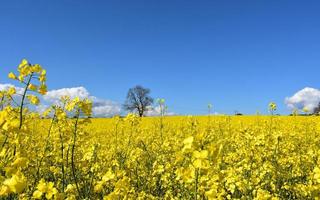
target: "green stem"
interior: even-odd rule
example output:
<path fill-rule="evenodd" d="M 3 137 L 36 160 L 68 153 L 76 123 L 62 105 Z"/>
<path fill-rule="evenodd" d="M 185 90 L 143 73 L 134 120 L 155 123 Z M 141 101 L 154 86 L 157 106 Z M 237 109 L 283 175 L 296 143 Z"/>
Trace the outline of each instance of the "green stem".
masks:
<path fill-rule="evenodd" d="M 29 86 L 33 76 L 33 73 L 31 73 L 24 89 L 24 90 L 20 106 L 20 111 L 19 109 L 20 113 L 19 112 L 20 116 L 20 120 L 19 129 L 21 129 L 23 124 L 23 110 L 24 102 L 28 89 Z"/>
<path fill-rule="evenodd" d="M 75 182 L 76 188 L 79 195 L 79 197 L 81 197 L 81 193 L 79 187 L 78 182 L 75 171 L 75 162 L 74 164 L 75 151 L 76 141 L 77 129 L 79 117 L 79 113 L 80 113 L 78 109 L 78 115 L 77 113 L 76 121 L 74 127 L 73 143 L 71 153 L 71 161 L 72 175 Z"/>
<path fill-rule="evenodd" d="M 197 168 L 195 172 L 195 198 L 193 199 L 197 200 L 197 196 L 198 186 L 198 179 L 199 171 L 198 173 L 199 169 Z"/>

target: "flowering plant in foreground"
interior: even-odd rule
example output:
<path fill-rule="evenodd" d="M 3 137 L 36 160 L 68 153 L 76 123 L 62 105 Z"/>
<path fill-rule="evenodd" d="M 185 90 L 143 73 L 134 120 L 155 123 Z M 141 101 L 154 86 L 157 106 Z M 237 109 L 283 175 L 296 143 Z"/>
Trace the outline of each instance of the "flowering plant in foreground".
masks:
<path fill-rule="evenodd" d="M 18 73 L 10 73 L 9 78 L 16 80 L 24 89 L 11 88 L 0 92 L 0 195 L 2 199 L 207 199 L 318 199 L 320 195 L 320 140 L 318 136 L 320 132 L 319 118 L 315 116 L 303 117 L 294 115 L 290 117 L 270 116 L 233 117 L 227 116 L 201 117 L 166 117 L 162 115 L 158 118 L 140 118 L 131 113 L 125 118 L 116 117 L 109 119 L 90 119 L 92 102 L 86 99 L 63 97 L 60 103 L 52 106 L 43 113 L 36 113 L 30 105 L 40 105 L 40 96 L 46 94 L 46 71 L 39 65 L 33 65 L 24 59 L 18 68 Z M 268 108 L 272 114 L 276 109 L 276 103 L 271 103 Z"/>

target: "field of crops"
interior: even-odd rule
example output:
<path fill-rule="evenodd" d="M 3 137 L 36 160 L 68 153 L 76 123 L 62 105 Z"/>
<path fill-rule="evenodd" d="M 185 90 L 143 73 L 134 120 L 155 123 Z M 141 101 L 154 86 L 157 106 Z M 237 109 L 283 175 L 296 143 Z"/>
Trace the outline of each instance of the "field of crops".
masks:
<path fill-rule="evenodd" d="M 140 118 L 133 114 L 128 114 L 125 118 L 116 117 L 109 119 L 90 119 L 92 103 L 87 99 L 64 97 L 58 105 L 53 106 L 41 114 L 33 112 L 29 104 L 39 105 L 39 96 L 46 93 L 46 72 L 38 65 L 31 65 L 23 61 L 18 68 L 18 75 L 10 73 L 9 78 L 16 80 L 25 87 L 20 95 L 14 87 L 0 93 L 0 160 L 0 199 L 176 199 L 317 199 L 320 195 L 320 136 L 320 122 L 318 116 L 246 116 L 158 117 Z M 275 105 L 271 104 L 271 110 L 275 109 Z"/>

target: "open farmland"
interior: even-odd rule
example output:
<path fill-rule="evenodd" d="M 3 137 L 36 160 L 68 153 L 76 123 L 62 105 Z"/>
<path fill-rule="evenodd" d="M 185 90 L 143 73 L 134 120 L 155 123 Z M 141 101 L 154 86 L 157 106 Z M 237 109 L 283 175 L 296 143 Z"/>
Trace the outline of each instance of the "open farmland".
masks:
<path fill-rule="evenodd" d="M 199 1 L 165 0 L 8 0 L 0 3 L 0 200 L 320 200 L 320 5 L 320 1 L 260 0 L 230 1 L 206 0 Z"/>
<path fill-rule="evenodd" d="M 244 116 L 163 117 L 143 118 L 130 114 L 124 118 L 100 119 L 69 118 L 62 110 L 56 110 L 56 117 L 52 119 L 40 119 L 34 114 L 28 114 L 20 131 L 15 120 L 4 115 L 10 111 L 7 107 L 1 113 L 1 134 L 3 144 L 1 154 L 1 194 L 3 198 L 14 199 L 168 199 L 313 199 L 319 195 L 320 173 L 318 160 L 320 143 L 319 139 L 320 125 L 318 117 Z M 70 100 L 67 105 L 82 109 L 80 100 Z M 5 134 L 8 136 L 7 142 L 3 143 Z"/>
<path fill-rule="evenodd" d="M 320 146 L 320 122 L 317 116 L 232 116 L 164 116 L 143 118 L 131 113 L 124 117 L 115 117 L 108 119 L 91 118 L 92 110 L 92 100 L 63 96 L 60 101 L 41 113 L 35 111 L 30 105 L 40 106 L 40 96 L 46 94 L 46 71 L 39 65 L 31 65 L 24 59 L 18 68 L 18 75 L 11 72 L 8 77 L 15 80 L 24 86 L 21 90 L 14 87 L 1 91 L 0 130 L 1 151 L 0 178 L 0 195 L 2 199 L 178 199 L 316 199 L 320 194 L 320 170 L 319 166 Z M 272 103 L 268 106 L 272 114 L 277 105 Z"/>

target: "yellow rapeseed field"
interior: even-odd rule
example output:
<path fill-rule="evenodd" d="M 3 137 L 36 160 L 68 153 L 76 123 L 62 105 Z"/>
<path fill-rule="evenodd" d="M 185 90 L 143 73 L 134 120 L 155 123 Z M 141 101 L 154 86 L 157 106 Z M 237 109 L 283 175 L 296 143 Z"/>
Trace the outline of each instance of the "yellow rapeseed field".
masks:
<path fill-rule="evenodd" d="M 304 117 L 300 116 L 244 116 L 160 117 L 140 118 L 130 113 L 125 118 L 116 117 L 109 119 L 90 119 L 92 103 L 87 99 L 63 97 L 61 103 L 53 106 L 41 114 L 33 112 L 32 105 L 40 105 L 39 96 L 46 93 L 46 72 L 38 65 L 31 65 L 24 59 L 18 68 L 18 75 L 14 72 L 9 74 L 9 78 L 13 79 L 23 86 L 24 90 L 18 93 L 14 87 L 0 93 L 0 160 L 0 199 L 142 199 L 295 199 L 318 199 L 320 195 L 320 119 L 315 116 Z M 274 110 L 277 105 L 271 104 L 270 109 Z"/>

